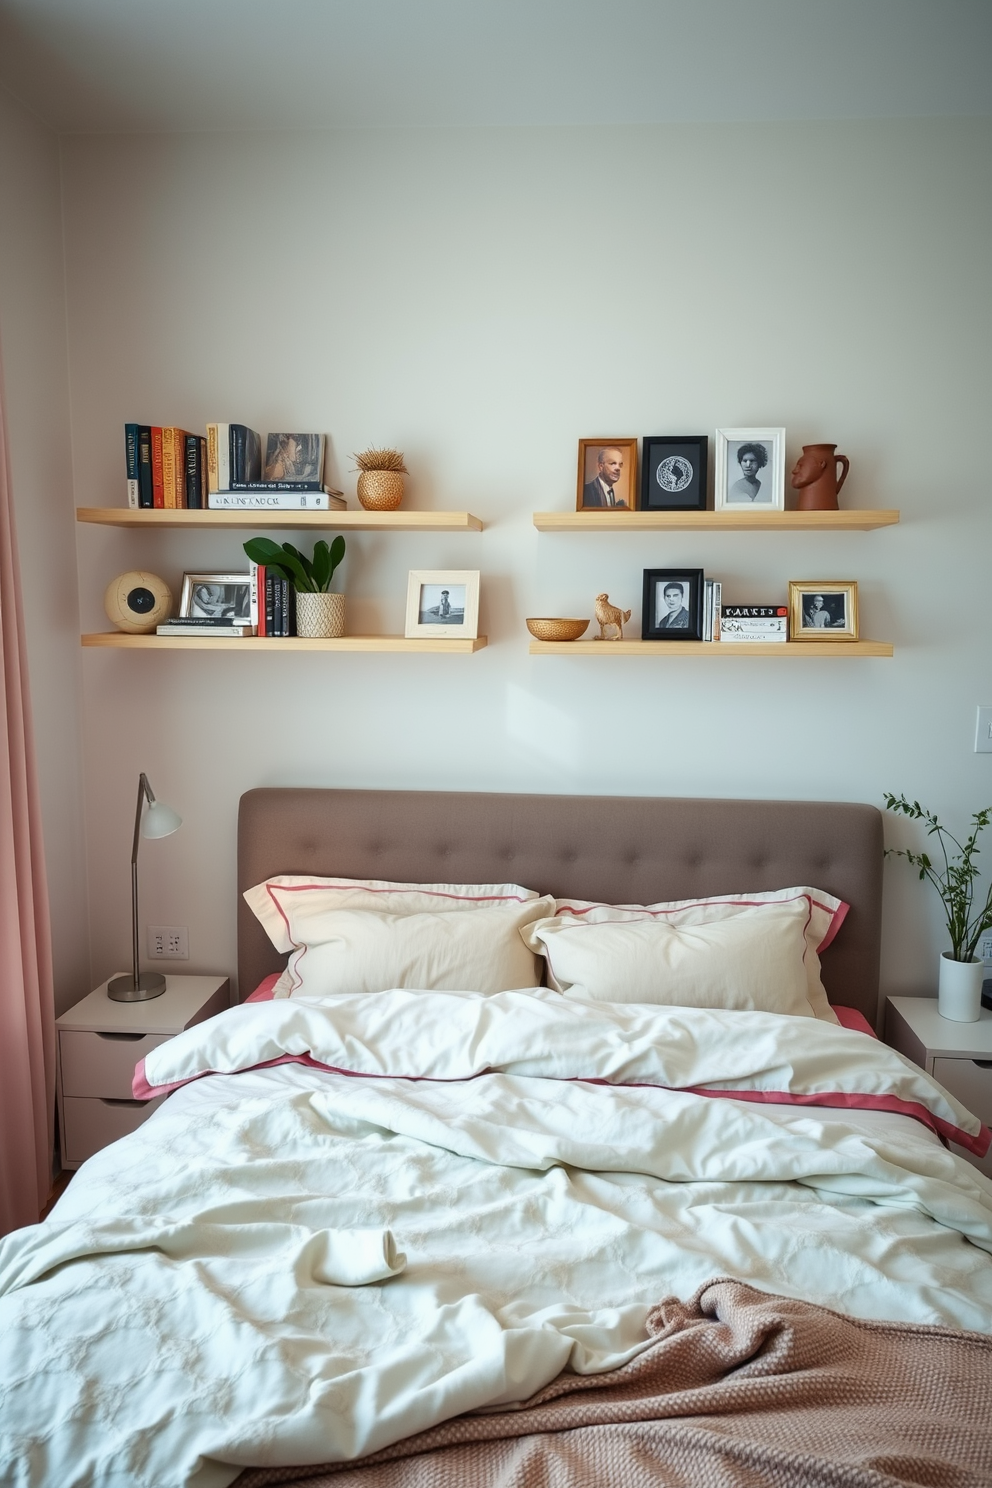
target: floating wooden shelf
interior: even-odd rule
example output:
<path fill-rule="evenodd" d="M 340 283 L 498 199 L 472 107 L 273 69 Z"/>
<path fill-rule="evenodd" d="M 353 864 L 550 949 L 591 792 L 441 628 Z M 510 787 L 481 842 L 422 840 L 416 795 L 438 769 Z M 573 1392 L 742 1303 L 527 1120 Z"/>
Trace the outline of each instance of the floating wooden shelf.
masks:
<path fill-rule="evenodd" d="M 487 637 L 481 636 L 474 639 L 418 638 L 410 639 L 400 636 L 348 636 L 337 639 L 314 639 L 299 637 L 235 637 L 132 635 L 120 632 L 82 634 L 81 641 L 82 647 L 165 650 L 210 650 L 235 652 L 260 651 L 417 652 L 441 654 L 469 654 L 487 647 Z"/>
<path fill-rule="evenodd" d="M 533 524 L 540 531 L 649 530 L 705 530 L 709 531 L 780 530 L 800 531 L 823 530 L 869 530 L 897 524 L 901 518 L 898 510 L 779 511 L 632 511 L 608 510 L 538 512 L 533 514 Z"/>
<path fill-rule="evenodd" d="M 532 639 L 529 649 L 531 655 L 570 655 L 585 658 L 591 656 L 685 657 L 732 658 L 769 657 L 813 660 L 844 657 L 892 657 L 893 644 L 874 640 L 770 643 L 719 643 L 628 640 L 618 641 L 543 642 Z"/>
<path fill-rule="evenodd" d="M 363 509 L 318 511 L 256 509 L 231 511 L 110 508 L 85 508 L 77 508 L 76 517 L 78 522 L 135 529 L 148 528 L 185 529 L 227 528 L 236 529 L 310 529 L 450 532 L 483 530 L 482 520 L 467 512 L 431 511 L 367 511 Z"/>

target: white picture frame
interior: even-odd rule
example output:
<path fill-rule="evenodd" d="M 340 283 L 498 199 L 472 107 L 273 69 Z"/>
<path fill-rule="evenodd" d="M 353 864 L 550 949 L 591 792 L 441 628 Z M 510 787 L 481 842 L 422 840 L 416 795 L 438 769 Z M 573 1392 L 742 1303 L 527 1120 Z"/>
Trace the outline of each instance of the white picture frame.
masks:
<path fill-rule="evenodd" d="M 716 430 L 716 468 L 714 494 L 714 509 L 738 512 L 785 511 L 785 427 L 760 428 L 722 428 Z M 764 464 L 760 463 L 760 454 L 764 454 Z"/>
<path fill-rule="evenodd" d="M 408 575 L 405 638 L 477 639 L 480 583 L 480 570 L 411 570 Z"/>

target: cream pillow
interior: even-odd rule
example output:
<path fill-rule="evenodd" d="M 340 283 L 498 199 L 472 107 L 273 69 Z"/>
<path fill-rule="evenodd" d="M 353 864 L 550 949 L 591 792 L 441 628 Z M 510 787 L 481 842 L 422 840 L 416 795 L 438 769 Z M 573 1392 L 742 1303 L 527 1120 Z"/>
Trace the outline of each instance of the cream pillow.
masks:
<path fill-rule="evenodd" d="M 838 1022 L 822 988 L 818 951 L 832 941 L 848 909 L 842 901 L 806 887 L 752 895 L 722 896 L 646 906 L 611 906 L 580 901 L 559 901 L 554 918 L 534 923 L 525 934 L 528 944 L 546 957 L 549 984 L 567 995 L 591 999 L 771 1011 Z"/>
<path fill-rule="evenodd" d="M 325 909 L 320 917 L 308 913 L 305 925 L 293 924 L 294 934 L 303 934 L 273 992 L 274 998 L 293 996 L 312 998 L 340 994 L 372 993 L 400 987 L 434 990 L 476 991 L 485 994 L 538 985 L 541 971 L 539 959 L 523 940 L 523 932 L 532 921 L 549 915 L 555 901 L 546 898 L 477 909 L 473 914 L 450 910 L 424 913 L 394 914 L 358 909 Z"/>
<path fill-rule="evenodd" d="M 538 899 L 537 892 L 514 884 L 424 884 L 297 875 L 275 876 L 245 891 L 243 896 L 278 951 L 287 953 L 309 939 L 308 926 L 319 924 L 327 910 L 349 909 L 401 915 L 423 912 L 457 912 L 517 904 Z"/>

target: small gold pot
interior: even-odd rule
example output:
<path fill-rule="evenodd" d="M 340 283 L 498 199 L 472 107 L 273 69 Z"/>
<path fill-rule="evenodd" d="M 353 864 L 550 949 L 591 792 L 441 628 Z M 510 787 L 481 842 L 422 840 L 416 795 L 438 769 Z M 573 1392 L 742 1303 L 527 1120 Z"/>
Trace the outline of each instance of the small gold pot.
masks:
<path fill-rule="evenodd" d="M 342 593 L 316 592 L 296 591 L 296 628 L 298 636 L 309 638 L 342 638 L 344 633 L 345 597 Z"/>
<path fill-rule="evenodd" d="M 396 510 L 402 502 L 404 487 L 404 480 L 402 472 L 374 470 L 361 472 L 357 484 L 357 493 L 358 499 L 363 508 L 371 510 Z"/>

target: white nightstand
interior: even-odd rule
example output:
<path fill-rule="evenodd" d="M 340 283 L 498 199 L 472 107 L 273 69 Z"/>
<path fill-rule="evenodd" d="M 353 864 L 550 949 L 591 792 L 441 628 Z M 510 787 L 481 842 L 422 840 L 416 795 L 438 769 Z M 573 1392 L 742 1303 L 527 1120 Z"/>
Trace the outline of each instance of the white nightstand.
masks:
<path fill-rule="evenodd" d="M 956 1022 L 939 1016 L 936 998 L 888 997 L 886 1006 L 885 1041 L 919 1065 L 988 1126 L 992 1127 L 992 1011 L 983 1008 L 977 1022 Z M 957 1146 L 954 1151 L 965 1157 L 988 1176 L 992 1178 L 992 1149 L 981 1161 Z"/>
<path fill-rule="evenodd" d="M 122 1003 L 108 999 L 105 982 L 57 1020 L 57 1088 L 63 1168 L 74 1169 L 101 1148 L 136 1129 L 166 1097 L 144 1103 L 132 1099 L 132 1079 L 135 1066 L 149 1051 L 183 1030 L 230 1006 L 230 983 L 226 976 L 168 976 L 166 992 L 147 1002 Z"/>

